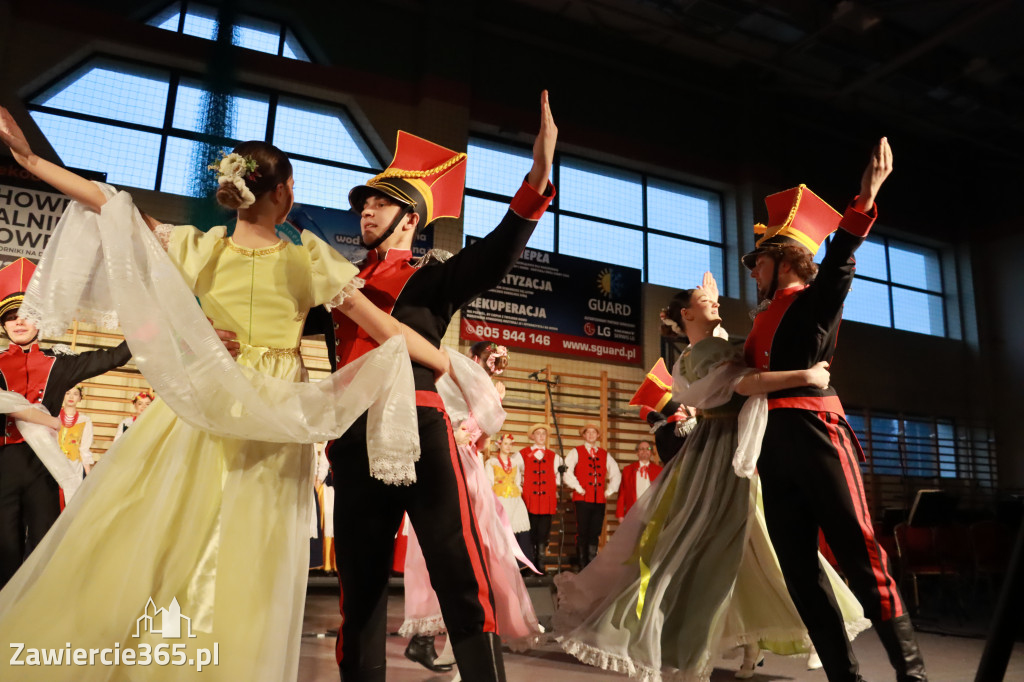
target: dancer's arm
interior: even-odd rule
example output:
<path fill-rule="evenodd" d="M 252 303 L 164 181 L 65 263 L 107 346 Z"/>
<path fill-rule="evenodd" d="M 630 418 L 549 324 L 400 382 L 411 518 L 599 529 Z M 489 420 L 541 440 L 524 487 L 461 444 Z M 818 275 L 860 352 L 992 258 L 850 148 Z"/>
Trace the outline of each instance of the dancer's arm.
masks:
<path fill-rule="evenodd" d="M 392 337 L 400 334 L 404 336 L 408 347 L 409 356 L 412 360 L 433 370 L 439 375 L 448 371 L 450 364 L 448 356 L 417 333 L 378 308 L 360 292 L 356 291 L 348 296 L 338 309 L 351 319 L 378 343 L 383 343 Z"/>
<path fill-rule="evenodd" d="M 574 471 L 577 461 L 577 453 L 574 448 L 566 455 L 564 459 L 566 470 L 563 474 L 563 481 L 565 485 L 579 494 L 585 494 L 585 490 L 575 476 Z"/>
<path fill-rule="evenodd" d="M 754 372 L 748 374 L 739 381 L 734 389 L 736 393 L 747 396 L 757 394 L 765 394 L 786 389 L 807 386 L 812 386 L 822 389 L 827 388 L 830 380 L 830 374 L 827 368 L 827 363 L 823 361 L 818 363 L 809 369 L 801 370 L 772 371 Z"/>
<path fill-rule="evenodd" d="M 94 211 L 98 212 L 108 199 L 99 187 L 92 182 L 66 169 L 40 157 L 33 152 L 23 132 L 7 109 L 0 105 L 0 138 L 9 148 L 17 163 L 44 182 Z M 151 229 L 159 225 L 160 221 L 140 212 L 144 220 Z"/>
<path fill-rule="evenodd" d="M 605 488 L 605 495 L 608 497 L 615 495 L 619 490 L 621 482 L 621 473 L 617 462 L 609 452 L 606 456 L 606 462 L 607 480 Z"/>
<path fill-rule="evenodd" d="M 516 193 L 504 218 L 491 233 L 467 246 L 440 266 L 430 268 L 433 287 L 440 292 L 435 298 L 435 310 L 447 316 L 481 294 L 497 286 L 517 262 L 540 219 L 554 195 L 554 187 L 548 183 L 558 134 L 549 106 L 547 90 L 541 95 L 540 125 L 533 149 L 533 164 L 525 180 Z"/>
<path fill-rule="evenodd" d="M 27 408 L 10 414 L 14 418 L 25 422 L 42 425 L 58 431 L 61 426 L 60 418 L 51 416 L 41 410 L 33 408 Z"/>

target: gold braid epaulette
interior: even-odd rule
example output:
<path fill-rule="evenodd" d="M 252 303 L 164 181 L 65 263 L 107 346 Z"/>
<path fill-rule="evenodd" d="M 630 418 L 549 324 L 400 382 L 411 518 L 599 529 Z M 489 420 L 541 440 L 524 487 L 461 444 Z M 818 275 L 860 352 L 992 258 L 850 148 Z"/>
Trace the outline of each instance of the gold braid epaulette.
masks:
<path fill-rule="evenodd" d="M 394 168 L 388 168 L 367 182 L 367 185 L 372 186 L 382 179 L 391 178 L 420 178 L 425 177 L 439 173 L 448 169 L 467 158 L 467 153 L 458 153 L 447 161 L 431 169 L 419 171 Z"/>

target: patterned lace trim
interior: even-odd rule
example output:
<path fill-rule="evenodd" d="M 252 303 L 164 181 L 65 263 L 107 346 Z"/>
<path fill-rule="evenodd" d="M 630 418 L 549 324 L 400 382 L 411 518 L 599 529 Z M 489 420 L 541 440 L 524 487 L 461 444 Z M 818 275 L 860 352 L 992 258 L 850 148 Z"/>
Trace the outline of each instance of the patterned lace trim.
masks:
<path fill-rule="evenodd" d="M 660 671 L 652 667 L 638 663 L 627 657 L 614 654 L 573 639 L 563 639 L 561 643 L 562 649 L 584 663 L 602 669 L 625 674 L 634 679 L 644 682 L 662 682 L 662 676 Z"/>
<path fill-rule="evenodd" d="M 406 443 L 395 450 L 384 451 L 377 441 L 368 443 L 369 451 L 374 454 L 370 457 L 369 466 L 371 476 L 389 485 L 410 485 L 416 481 L 415 462 L 420 457 L 410 457 L 409 452 L 418 452 L 418 432 L 404 429 L 394 429 L 387 436 L 387 443 Z"/>
<path fill-rule="evenodd" d="M 167 251 L 169 247 L 171 236 L 173 232 L 174 226 L 169 224 L 160 224 L 152 229 L 154 235 L 160 243 L 163 249 Z"/>
<path fill-rule="evenodd" d="M 44 321 L 41 313 L 37 308 L 23 304 L 19 309 L 21 317 L 36 326 L 41 337 L 48 338 L 61 337 L 68 333 L 67 327 L 58 323 Z M 74 317 L 80 322 L 109 330 L 119 329 L 119 318 L 114 310 L 104 311 L 89 310 L 79 308 Z"/>
<path fill-rule="evenodd" d="M 244 256 L 251 257 L 259 257 L 274 254 L 286 248 L 290 242 L 283 240 L 272 246 L 253 249 L 246 248 L 238 245 L 234 242 L 232 238 L 228 237 L 226 241 L 228 248 Z"/>
<path fill-rule="evenodd" d="M 428 636 L 433 636 L 446 632 L 446 627 L 441 615 L 437 615 L 421 619 L 407 620 L 403 623 L 398 632 L 401 637 L 412 637 L 417 635 Z"/>
<path fill-rule="evenodd" d="M 346 299 L 365 285 L 365 280 L 358 277 L 353 277 L 337 295 L 325 304 L 328 310 L 340 307 Z"/>

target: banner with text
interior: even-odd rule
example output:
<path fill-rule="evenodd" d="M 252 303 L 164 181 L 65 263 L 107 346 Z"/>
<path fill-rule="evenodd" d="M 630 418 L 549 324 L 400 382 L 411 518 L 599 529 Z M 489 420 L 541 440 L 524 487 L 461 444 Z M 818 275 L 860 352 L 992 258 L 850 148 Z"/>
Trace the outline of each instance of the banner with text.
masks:
<path fill-rule="evenodd" d="M 368 251 L 362 244 L 359 215 L 352 211 L 295 204 L 287 219 L 289 224 L 278 226 L 278 234 L 300 244 L 299 232 L 288 229 L 293 226 L 303 230 L 307 230 L 329 244 L 349 260 L 353 262 L 361 261 Z M 414 257 L 421 257 L 434 247 L 434 228 L 432 224 L 419 233 L 415 238 L 412 249 Z"/>
<path fill-rule="evenodd" d="M 17 164 L 12 157 L 0 157 L 0 265 L 5 265 L 22 257 L 38 263 L 51 235 L 70 199 L 40 180 Z M 104 181 L 106 176 L 102 173 L 72 169 L 77 173 L 91 180 Z"/>
<path fill-rule="evenodd" d="M 503 345 L 559 354 L 637 364 L 642 363 L 641 312 L 641 272 L 635 269 L 527 248 L 512 270 L 498 286 L 470 303 L 462 312 L 460 337 L 471 341 L 488 340 Z"/>

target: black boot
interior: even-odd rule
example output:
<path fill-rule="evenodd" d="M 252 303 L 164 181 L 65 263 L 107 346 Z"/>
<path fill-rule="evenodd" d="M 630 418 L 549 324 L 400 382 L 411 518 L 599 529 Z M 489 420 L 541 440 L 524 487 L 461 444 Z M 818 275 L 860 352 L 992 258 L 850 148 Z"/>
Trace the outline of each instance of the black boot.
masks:
<path fill-rule="evenodd" d="M 542 574 L 546 573 L 545 563 L 546 559 L 546 545 L 542 543 L 537 543 L 535 546 L 535 551 L 534 564 L 537 570 Z"/>
<path fill-rule="evenodd" d="M 596 557 L 599 549 L 599 545 L 595 544 L 588 547 L 588 556 L 587 560 L 588 566 Z"/>
<path fill-rule="evenodd" d="M 886 621 L 875 622 L 874 627 L 888 655 L 890 662 L 897 674 L 897 682 L 927 682 L 927 677 L 923 660 L 920 653 L 911 621 L 909 615 L 905 615 Z"/>
<path fill-rule="evenodd" d="M 581 545 L 577 545 L 576 550 L 576 563 L 579 571 L 582 571 L 585 567 L 587 563 L 587 551 L 586 547 Z"/>
<path fill-rule="evenodd" d="M 458 643 L 453 643 L 453 649 L 460 676 L 467 682 L 502 682 L 506 681 L 500 638 L 495 633 L 482 633 L 470 637 Z"/>
<path fill-rule="evenodd" d="M 410 641 L 404 653 L 407 658 L 420 664 L 429 670 L 436 672 L 447 672 L 452 670 L 453 665 L 439 665 L 434 663 L 437 657 L 433 636 L 414 635 Z"/>
<path fill-rule="evenodd" d="M 344 665 L 339 665 L 340 682 L 386 682 L 386 667 L 382 665 L 371 668 L 366 668 L 358 670 L 350 670 L 346 672 Z"/>

